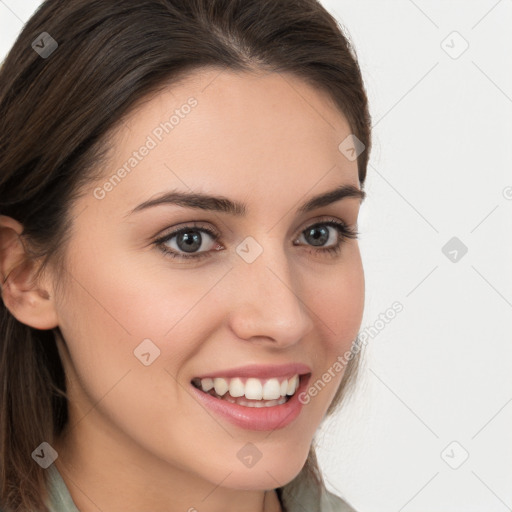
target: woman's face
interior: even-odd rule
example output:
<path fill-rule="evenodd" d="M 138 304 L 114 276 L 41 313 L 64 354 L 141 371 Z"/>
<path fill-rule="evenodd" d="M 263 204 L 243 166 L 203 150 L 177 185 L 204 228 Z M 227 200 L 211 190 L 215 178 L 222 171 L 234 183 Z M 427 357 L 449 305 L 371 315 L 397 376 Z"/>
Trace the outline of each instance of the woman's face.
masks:
<path fill-rule="evenodd" d="M 58 325 L 65 342 L 59 341 L 71 400 L 66 456 L 82 473 L 102 470 L 102 481 L 108 480 L 107 467 L 118 480 L 151 489 L 152 496 L 162 495 L 179 482 L 184 493 L 192 481 L 201 491 L 196 496 L 221 497 L 224 491 L 273 489 L 290 481 L 302 468 L 315 433 L 344 375 L 334 363 L 351 347 L 360 327 L 364 302 L 364 277 L 357 240 L 343 237 L 331 220 L 356 229 L 360 200 L 357 195 L 318 203 L 306 211 L 300 208 L 313 198 L 347 185 L 359 190 L 356 159 L 348 159 L 338 146 L 352 133 L 347 121 L 324 95 L 290 75 L 273 73 L 256 75 L 204 70 L 190 74 L 187 80 L 152 97 L 128 117 L 114 137 L 114 153 L 102 178 L 72 205 L 73 229 L 67 254 L 64 289 L 55 289 Z M 225 383 L 250 395 L 276 376 L 281 395 L 284 377 L 307 373 L 300 385 L 309 387 L 330 370 L 330 379 L 324 378 L 322 389 L 303 406 L 295 395 L 284 405 L 265 407 L 234 406 L 197 389 L 192 382 L 197 377 L 229 377 Z M 190 201 L 139 206 L 170 192 L 220 197 L 223 201 L 209 200 L 194 208 Z M 228 202 L 244 203 L 244 211 L 227 209 Z M 172 236 L 171 232 L 187 227 L 184 233 Z M 276 383 L 265 386 L 271 394 Z M 300 367 L 276 368 L 297 363 Z"/>

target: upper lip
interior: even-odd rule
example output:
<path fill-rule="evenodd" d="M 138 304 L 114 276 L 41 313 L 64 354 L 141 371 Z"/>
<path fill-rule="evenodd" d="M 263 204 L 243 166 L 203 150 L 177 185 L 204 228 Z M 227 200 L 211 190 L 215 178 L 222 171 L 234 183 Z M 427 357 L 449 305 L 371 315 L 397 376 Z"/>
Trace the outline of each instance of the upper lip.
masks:
<path fill-rule="evenodd" d="M 257 378 L 291 377 L 296 374 L 304 374 L 311 373 L 311 368 L 307 365 L 300 363 L 288 363 L 290 364 L 274 365 L 248 365 L 240 367 L 213 371 L 195 377 L 200 379 L 222 377 L 232 378 L 236 377 Z"/>

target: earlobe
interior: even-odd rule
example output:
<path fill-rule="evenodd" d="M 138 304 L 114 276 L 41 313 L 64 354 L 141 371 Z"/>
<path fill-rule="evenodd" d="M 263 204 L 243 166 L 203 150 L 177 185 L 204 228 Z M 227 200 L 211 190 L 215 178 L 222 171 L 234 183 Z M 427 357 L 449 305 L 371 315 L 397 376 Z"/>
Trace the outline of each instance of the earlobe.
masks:
<path fill-rule="evenodd" d="M 0 215 L 0 264 L 1 288 L 2 299 L 6 307 L 17 320 L 34 328 L 44 330 L 56 327 L 58 322 L 52 295 L 49 291 L 49 283 L 36 282 L 37 263 L 28 253 L 21 237 L 23 226 L 13 218 Z"/>

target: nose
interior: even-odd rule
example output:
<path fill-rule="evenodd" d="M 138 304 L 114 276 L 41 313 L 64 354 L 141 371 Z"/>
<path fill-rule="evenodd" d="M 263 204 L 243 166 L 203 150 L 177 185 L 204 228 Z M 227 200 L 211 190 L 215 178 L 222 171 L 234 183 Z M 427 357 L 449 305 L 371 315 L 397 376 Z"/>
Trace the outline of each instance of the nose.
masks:
<path fill-rule="evenodd" d="M 239 339 L 254 341 L 259 338 L 279 348 L 284 348 L 296 343 L 306 336 L 313 328 L 312 312 L 307 308 L 307 294 L 315 292 L 311 290 L 304 290 L 300 288 L 301 278 L 295 273 L 282 249 L 266 247 L 264 251 L 250 264 L 242 258 L 237 258 L 231 277 L 236 283 L 230 296 L 230 312 L 228 316 L 230 327 Z"/>

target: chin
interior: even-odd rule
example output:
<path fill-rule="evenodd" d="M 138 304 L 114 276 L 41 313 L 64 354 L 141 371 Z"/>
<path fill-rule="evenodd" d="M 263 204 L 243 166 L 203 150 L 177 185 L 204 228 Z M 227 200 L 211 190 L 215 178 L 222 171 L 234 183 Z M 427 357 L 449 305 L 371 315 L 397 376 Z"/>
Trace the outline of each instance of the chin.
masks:
<path fill-rule="evenodd" d="M 269 470 L 268 468 L 257 470 L 255 468 L 245 471 L 234 471 L 226 480 L 223 484 L 223 486 L 239 490 L 266 490 L 273 489 L 284 486 L 294 478 L 300 472 L 301 467 L 289 467 L 284 470 L 280 469 Z"/>
<path fill-rule="evenodd" d="M 235 489 L 254 490 L 266 490 L 284 486 L 295 478 L 300 472 L 306 462 L 309 450 L 307 448 L 304 453 L 298 453 L 296 449 L 288 455 L 277 455 L 266 457 L 264 455 L 251 467 L 246 467 L 242 464 L 230 468 L 226 467 L 225 472 L 226 474 L 232 471 L 230 475 L 223 484 L 227 487 Z"/>

